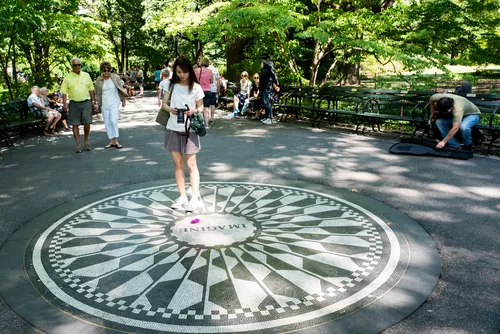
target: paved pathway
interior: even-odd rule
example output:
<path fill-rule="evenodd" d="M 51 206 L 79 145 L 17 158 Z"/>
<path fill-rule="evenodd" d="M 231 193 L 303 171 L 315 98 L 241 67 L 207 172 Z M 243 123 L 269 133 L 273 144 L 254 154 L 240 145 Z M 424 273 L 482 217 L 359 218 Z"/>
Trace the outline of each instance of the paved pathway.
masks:
<path fill-rule="evenodd" d="M 387 204 L 414 219 L 431 235 L 441 254 L 441 279 L 426 303 L 406 319 L 384 332 L 389 333 L 480 333 L 496 333 L 500 327 L 500 264 L 498 239 L 500 203 L 500 159 L 479 156 L 469 161 L 446 160 L 434 158 L 395 156 L 387 153 L 391 141 L 296 125 L 265 126 L 255 121 L 219 119 L 202 142 L 203 148 L 197 159 L 202 178 L 214 178 L 220 181 L 244 180 L 248 182 L 271 183 L 276 179 L 303 182 L 339 188 L 367 196 Z M 91 142 L 94 150 L 77 155 L 73 152 L 74 142 L 70 135 L 61 135 L 51 138 L 36 137 L 18 138 L 15 147 L 0 153 L 0 243 L 4 249 L 9 246 L 8 237 L 24 224 L 46 211 L 93 193 L 143 182 L 173 179 L 173 172 L 170 157 L 162 148 L 163 130 L 153 122 L 156 108 L 152 97 L 132 101 L 122 113 L 120 126 L 122 150 L 103 150 L 107 140 L 101 121 L 93 127 Z M 33 327 L 16 316 L 3 301 L 0 305 L 0 333 L 27 333 L 36 331 Z"/>

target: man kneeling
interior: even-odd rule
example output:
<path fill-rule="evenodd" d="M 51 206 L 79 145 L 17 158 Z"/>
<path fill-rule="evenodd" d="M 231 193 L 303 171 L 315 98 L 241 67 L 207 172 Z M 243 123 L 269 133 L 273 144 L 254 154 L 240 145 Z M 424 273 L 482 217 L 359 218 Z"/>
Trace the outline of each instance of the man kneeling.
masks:
<path fill-rule="evenodd" d="M 37 86 L 33 86 L 31 89 L 32 94 L 28 98 L 28 107 L 34 107 L 42 111 L 43 117 L 47 119 L 46 126 L 43 132 L 44 136 L 51 136 L 56 133 L 56 125 L 61 118 L 61 113 L 44 105 L 46 104 L 42 101 L 41 96 L 40 88 Z"/>
<path fill-rule="evenodd" d="M 480 114 L 480 109 L 467 99 L 458 95 L 448 94 L 435 94 L 430 97 L 431 120 L 436 120 L 436 124 L 443 138 L 436 146 L 436 149 L 441 149 L 446 145 L 452 148 L 460 149 L 460 144 L 454 137 L 457 132 L 460 131 L 464 149 L 469 150 L 473 149 L 472 141 L 471 128 L 479 122 Z"/>

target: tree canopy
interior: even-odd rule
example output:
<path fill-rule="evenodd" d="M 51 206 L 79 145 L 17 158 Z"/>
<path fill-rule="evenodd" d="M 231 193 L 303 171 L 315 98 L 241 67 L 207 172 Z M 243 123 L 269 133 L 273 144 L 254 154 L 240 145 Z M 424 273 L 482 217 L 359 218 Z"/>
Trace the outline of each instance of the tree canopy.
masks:
<path fill-rule="evenodd" d="M 410 71 L 420 71 L 429 67 L 442 67 L 448 64 L 479 65 L 498 62 L 500 51 L 500 2 L 496 0 L 232 0 L 49 0 L 42 2 L 19 0 L 4 0 L 0 9 L 0 67 L 4 84 L 13 99 L 17 93 L 16 84 L 9 72 L 13 67 L 29 74 L 30 83 L 49 84 L 54 81 L 54 74 L 66 74 L 70 58 L 77 56 L 88 62 L 111 60 L 121 70 L 135 63 L 158 65 L 180 54 L 186 54 L 197 62 L 205 55 L 221 66 L 227 64 L 227 76 L 235 78 L 240 70 L 259 71 L 261 53 L 269 53 L 274 60 L 280 75 L 285 83 L 318 85 L 328 83 L 358 84 L 360 67 L 368 57 L 382 65 L 393 64 Z"/>

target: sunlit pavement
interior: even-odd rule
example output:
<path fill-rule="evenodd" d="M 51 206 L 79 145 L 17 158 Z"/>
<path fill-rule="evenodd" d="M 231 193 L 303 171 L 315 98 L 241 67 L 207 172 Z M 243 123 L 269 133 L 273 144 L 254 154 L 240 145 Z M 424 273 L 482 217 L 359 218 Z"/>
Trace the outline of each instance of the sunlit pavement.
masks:
<path fill-rule="evenodd" d="M 467 161 L 389 155 L 387 151 L 393 142 L 329 130 L 317 130 L 295 123 L 266 126 L 248 119 L 227 119 L 219 112 L 197 158 L 202 180 L 203 209 L 191 215 L 168 209 L 175 192 L 172 163 L 163 146 L 163 129 L 154 123 L 156 99 L 151 96 L 130 101 L 120 116 L 121 150 L 103 148 L 108 143 L 102 122 L 96 119 L 91 136 L 92 151 L 74 154 L 74 140 L 68 133 L 49 138 L 31 136 L 16 138 L 16 146 L 0 153 L 0 232 L 2 273 L 0 331 L 5 333 L 42 331 L 51 333 L 124 331 L 223 332 L 255 331 L 270 332 L 301 330 L 305 332 L 377 332 L 391 326 L 385 333 L 418 332 L 496 332 L 500 325 L 499 302 L 498 214 L 500 210 L 499 159 L 480 157 Z M 441 278 L 431 293 L 441 269 Z"/>

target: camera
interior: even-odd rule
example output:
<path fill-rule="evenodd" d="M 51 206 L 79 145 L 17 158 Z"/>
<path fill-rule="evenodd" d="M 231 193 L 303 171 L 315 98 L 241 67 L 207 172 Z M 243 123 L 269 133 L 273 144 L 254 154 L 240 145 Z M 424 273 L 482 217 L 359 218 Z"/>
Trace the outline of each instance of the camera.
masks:
<path fill-rule="evenodd" d="M 176 108 L 177 110 L 177 123 L 182 124 L 185 122 L 184 115 L 185 117 L 184 112 L 185 112 L 189 110 L 189 107 L 186 103 L 185 107 L 187 108 Z"/>

